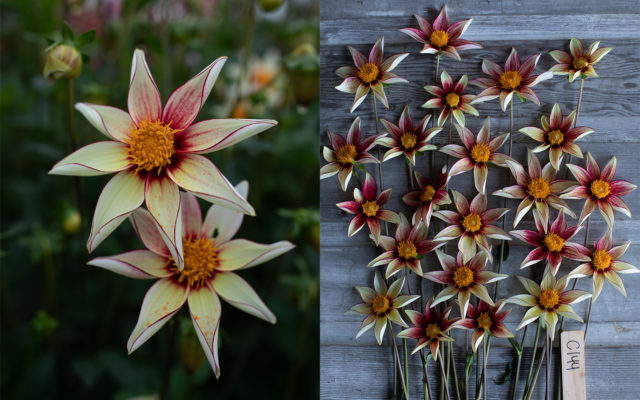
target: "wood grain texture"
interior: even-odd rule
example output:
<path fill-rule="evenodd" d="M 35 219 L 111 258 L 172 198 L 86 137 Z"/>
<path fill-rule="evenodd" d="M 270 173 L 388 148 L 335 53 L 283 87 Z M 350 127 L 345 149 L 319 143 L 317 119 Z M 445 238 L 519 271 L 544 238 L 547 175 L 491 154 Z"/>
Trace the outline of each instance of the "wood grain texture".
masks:
<path fill-rule="evenodd" d="M 448 4 L 450 21 L 474 18 L 463 38 L 481 43 L 484 49 L 461 52 L 462 62 L 442 57 L 440 66 L 456 80 L 464 73 L 471 79 L 483 76 L 480 67 L 483 57 L 502 65 L 512 47 L 517 49 L 522 59 L 537 53 L 543 53 L 535 73 L 549 69 L 554 62 L 547 52 L 557 49 L 568 51 L 568 40 L 575 35 L 586 45 L 596 40 L 614 49 L 596 66 L 600 79 L 586 79 L 579 123 L 593 128 L 596 132 L 582 139 L 580 145 L 583 151 L 591 152 L 601 166 L 614 154 L 618 161 L 617 178 L 638 183 L 640 164 L 640 34 L 640 9 L 634 2 L 589 0 L 580 1 L 456 0 Z M 366 227 L 351 239 L 345 235 L 350 217 L 335 207 L 336 202 L 350 200 L 355 181 L 342 193 L 335 177 L 320 182 L 321 242 L 321 399 L 386 399 L 393 395 L 392 351 L 387 337 L 383 346 L 378 347 L 371 331 L 358 339 L 354 338 L 362 318 L 343 313 L 361 300 L 353 287 L 372 285 L 372 270 L 365 265 L 380 253 L 367 237 Z M 423 86 L 434 82 L 435 56 L 417 54 L 422 46 L 397 30 L 417 25 L 412 15 L 416 13 L 433 20 L 442 4 L 430 1 L 392 0 L 367 1 L 323 0 L 321 7 L 321 144 L 329 144 L 325 133 L 328 129 L 344 135 L 355 116 L 361 116 L 363 135 L 375 134 L 375 125 L 371 94 L 353 114 L 348 113 L 354 96 L 333 89 L 342 81 L 333 73 L 338 67 L 352 64 L 346 46 L 350 44 L 366 54 L 380 35 L 385 37 L 385 57 L 402 52 L 411 53 L 394 72 L 411 82 L 407 84 L 394 84 L 385 89 L 391 107 L 388 111 L 378 104 L 379 117 L 396 121 L 404 105 L 408 103 L 413 118 L 417 119 L 431 112 L 420 107 L 429 97 Z M 608 283 L 594 306 L 587 341 L 587 394 L 590 399 L 638 399 L 635 387 L 640 363 L 640 275 L 628 275 L 623 278 L 629 296 L 625 298 Z M 541 114 L 549 114 L 554 102 L 559 103 L 565 115 L 576 107 L 579 82 L 569 83 L 567 77 L 556 77 L 533 88 L 543 105 L 516 102 L 514 109 L 514 127 L 539 126 Z M 614 239 L 616 244 L 630 240 L 634 242 L 623 259 L 640 265 L 640 190 L 625 197 L 634 217 L 630 219 L 617 212 Z M 386 187 L 394 187 L 388 207 L 410 215 L 411 211 L 399 199 L 409 189 L 405 161 L 400 157 L 383 163 L 383 178 Z M 481 118 L 467 118 L 467 126 L 476 134 L 486 116 L 490 116 L 492 137 L 509 130 L 509 119 L 495 100 L 477 106 Z M 513 351 L 507 341 L 493 340 L 489 363 L 488 383 L 499 378 L 513 358 Z M 540 279 L 541 265 L 519 271 L 519 264 L 532 247 L 513 239 L 509 259 L 503 270 L 510 274 Z M 410 358 L 410 383 L 412 398 L 422 398 L 420 365 L 418 356 Z M 475 195 L 471 172 L 453 178 L 450 186 L 468 196 Z M 522 134 L 514 133 L 513 156 L 521 162 L 525 161 L 526 149 L 534 143 Z M 454 334 L 459 377 L 463 371 L 466 333 L 457 329 Z M 487 185 L 489 193 L 503 186 L 509 172 L 501 168 L 492 168 Z M 500 283 L 499 299 L 524 292 L 517 280 L 512 277 Z M 597 211 L 592 218 L 588 243 L 592 243 L 603 235 L 607 227 Z M 511 388 L 490 383 L 489 399 L 505 399 Z M 514 333 L 523 313 L 522 307 L 515 306 L 505 325 Z M 429 156 L 419 157 L 416 171 L 429 176 Z M 438 269 L 436 257 L 429 255 L 422 261 L 423 271 Z M 544 379 L 542 374 L 533 398 L 543 399 Z M 565 260 L 559 274 L 564 275 L 579 263 Z M 435 143 L 440 146 L 448 142 L 446 125 L 445 130 L 436 136 Z M 434 295 L 435 286 L 423 279 L 424 296 Z M 435 153 L 435 167 L 439 170 L 446 162 L 446 155 Z M 489 196 L 489 208 L 502 206 L 502 198 Z M 517 229 L 533 229 L 530 214 Z M 587 302 L 575 306 L 577 313 L 586 317 Z M 565 324 L 566 329 L 583 329 L 584 325 L 572 321 Z M 590 290 L 591 280 L 579 281 L 579 288 Z M 512 229 L 513 211 L 506 216 L 507 230 Z M 437 387 L 433 363 L 430 368 L 432 386 Z M 572 201 L 572 205 L 578 214 L 583 202 Z M 377 168 L 367 164 L 367 170 L 377 178 Z M 519 201 L 509 200 L 508 206 L 514 211 Z M 531 351 L 527 348 L 523 365 L 527 366 Z M 417 292 L 417 278 L 411 280 L 412 291 Z M 531 330 L 524 343 L 531 345 L 533 339 Z M 524 367 L 520 379 L 521 387 L 527 371 Z M 461 142 L 454 130 L 453 142 Z M 547 163 L 547 156 L 544 152 L 540 162 Z M 583 166 L 583 161 L 573 158 L 573 162 Z M 582 242 L 583 231 L 574 240 Z M 480 91 L 470 86 L 472 94 Z"/>

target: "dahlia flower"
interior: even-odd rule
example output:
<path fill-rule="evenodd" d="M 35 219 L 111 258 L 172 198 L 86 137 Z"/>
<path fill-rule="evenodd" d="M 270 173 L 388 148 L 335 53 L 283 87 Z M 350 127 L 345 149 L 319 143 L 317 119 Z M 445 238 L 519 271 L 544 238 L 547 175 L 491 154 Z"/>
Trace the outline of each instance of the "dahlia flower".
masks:
<path fill-rule="evenodd" d="M 446 188 L 449 178 L 448 173 L 441 173 L 434 180 L 424 177 L 415 170 L 415 177 L 419 190 L 407 193 L 402 199 L 404 203 L 411 207 L 417 208 L 412 217 L 412 223 L 416 224 L 421 220 L 425 226 L 429 226 L 433 210 L 442 205 L 450 204 L 451 200 Z"/>
<path fill-rule="evenodd" d="M 368 152 L 374 145 L 375 140 L 385 135 L 373 135 L 361 140 L 360 121 L 360 117 L 356 117 L 350 127 L 345 140 L 342 136 L 336 134 L 330 131 L 327 131 L 333 150 L 324 145 L 323 150 L 323 157 L 329 163 L 321 168 L 320 173 L 320 179 L 324 179 L 332 176 L 338 174 L 338 179 L 343 191 L 346 191 L 349 182 L 353 172 L 354 163 L 379 163 L 379 161 Z"/>
<path fill-rule="evenodd" d="M 589 76 L 594 77 L 598 76 L 593 66 L 613 49 L 609 47 L 598 49 L 600 42 L 598 41 L 592 43 L 585 52 L 583 45 L 577 38 L 570 39 L 570 54 L 559 50 L 552 51 L 549 53 L 558 64 L 555 65 L 549 70 L 556 75 L 569 75 L 570 82 L 573 82 L 575 78 L 580 77 L 583 79 Z"/>
<path fill-rule="evenodd" d="M 76 104 L 76 109 L 82 113 L 93 126 L 112 140 L 94 143 L 81 148 L 54 165 L 49 174 L 89 176 L 117 173 L 106 185 L 98 200 L 87 245 L 89 252 L 93 251 L 107 236 L 144 202 L 153 217 L 159 225 L 161 234 L 181 269 L 182 257 L 179 187 L 209 201 L 254 216 L 254 209 L 234 188 L 210 160 L 201 155 L 223 149 L 276 125 L 274 120 L 216 119 L 193 122 L 208 96 L 227 57 L 218 58 L 201 72 L 172 93 L 163 108 L 159 93 L 149 70 L 142 50 L 136 50 L 134 54 L 128 98 L 128 112 L 112 107 L 83 103 Z"/>
<path fill-rule="evenodd" d="M 556 281 L 556 277 L 547 270 L 540 285 L 529 279 L 519 276 L 517 277 L 529 294 L 515 295 L 505 301 L 526 307 L 530 307 L 524 316 L 517 329 L 518 330 L 541 317 L 545 323 L 547 331 L 552 341 L 554 338 L 555 328 L 559 315 L 579 321 L 583 322 L 570 305 L 591 298 L 591 294 L 582 290 L 566 290 L 568 282 L 567 276 L 563 277 Z"/>
<path fill-rule="evenodd" d="M 583 250 L 583 254 L 591 260 L 582 264 L 569 273 L 569 278 L 579 278 L 589 276 L 593 277 L 593 292 L 592 302 L 595 302 L 601 291 L 606 278 L 616 289 L 626 297 L 626 292 L 620 274 L 640 273 L 637 267 L 625 262 L 618 260 L 627 250 L 631 242 L 629 241 L 620 246 L 612 247 L 612 233 L 609 229 L 603 237 L 594 244 L 594 251 Z"/>
<path fill-rule="evenodd" d="M 525 127 L 518 131 L 528 136 L 541 144 L 533 149 L 534 152 L 540 152 L 549 149 L 549 159 L 554 168 L 558 170 L 562 161 L 563 153 L 567 153 L 575 156 L 579 158 L 584 158 L 581 150 L 575 141 L 595 131 L 585 126 L 576 127 L 572 127 L 576 116 L 576 110 L 572 111 L 569 116 L 563 119 L 563 115 L 559 105 L 555 103 L 548 120 L 546 115 L 541 116 L 541 121 L 542 129 L 535 127 Z"/>
<path fill-rule="evenodd" d="M 437 362 L 439 345 L 441 341 L 454 341 L 451 337 L 446 334 L 451 328 L 459 324 L 460 318 L 448 319 L 449 315 L 451 311 L 451 307 L 447 307 L 441 314 L 433 307 L 432 300 L 429 300 L 426 305 L 424 314 L 413 310 L 406 310 L 407 315 L 410 319 L 414 327 L 401 331 L 397 336 L 401 338 L 410 338 L 419 340 L 411 355 L 428 345 L 433 357 Z"/>
<path fill-rule="evenodd" d="M 138 235 L 149 250 L 136 250 L 110 257 L 100 257 L 90 260 L 87 264 L 106 269 L 125 276 L 137 279 L 159 279 L 148 291 L 143 301 L 139 317 L 127 344 L 128 353 L 132 353 L 160 329 L 186 302 L 198 337 L 208 360 L 216 376 L 221 375 L 218 357 L 218 338 L 221 313 L 220 296 L 234 307 L 271 323 L 276 323 L 276 318 L 246 281 L 234 272 L 261 264 L 291 250 L 294 246 L 285 240 L 268 245 L 256 243 L 243 239 L 232 239 L 240 227 L 243 217 L 242 213 L 215 205 L 209 209 L 203 223 L 200 207 L 194 194 L 181 192 L 181 220 L 183 228 L 184 269 L 179 269 L 164 240 L 158 224 L 147 210 L 139 209 L 131 215 L 132 222 Z M 236 187 L 236 191 L 246 197 L 249 186 L 245 181 Z"/>
<path fill-rule="evenodd" d="M 416 275 L 422 276 L 422 271 L 420 261 L 421 256 L 426 254 L 445 244 L 426 239 L 428 230 L 426 226 L 420 222 L 412 227 L 406 217 L 400 212 L 400 223 L 396 226 L 395 238 L 387 236 L 380 236 L 379 243 L 386 251 L 369 263 L 367 267 L 374 267 L 380 265 L 388 264 L 386 271 L 385 277 L 388 278 L 396 273 L 406 267 L 410 268 Z"/>
<path fill-rule="evenodd" d="M 459 326 L 465 328 L 473 330 L 471 341 L 473 351 L 476 352 L 484 337 L 485 333 L 489 333 L 493 336 L 499 338 L 509 338 L 514 336 L 506 328 L 503 322 L 511 311 L 511 308 L 505 311 L 501 311 L 505 303 L 503 300 L 496 301 L 495 305 L 491 305 L 479 299 L 477 309 L 473 304 L 469 304 L 469 307 L 466 313 L 466 318 L 459 322 Z"/>
<path fill-rule="evenodd" d="M 478 111 L 471 105 L 471 101 L 475 98 L 475 95 L 469 94 L 462 94 L 466 88 L 468 80 L 467 75 L 463 75 L 455 85 L 452 79 L 445 70 L 441 74 L 442 87 L 435 85 L 430 85 L 424 86 L 425 90 L 436 97 L 429 100 L 422 105 L 423 108 L 440 108 L 441 112 L 438 118 L 438 125 L 442 127 L 451 113 L 460 125 L 465 126 L 465 118 L 463 113 L 467 113 L 475 116 L 479 115 Z"/>
<path fill-rule="evenodd" d="M 506 187 L 494 192 L 493 195 L 514 199 L 523 199 L 517 209 L 513 227 L 515 227 L 532 207 L 535 203 L 536 210 L 540 213 L 543 221 L 548 220 L 549 210 L 549 204 L 557 210 L 561 210 L 575 218 L 577 218 L 567 203 L 558 196 L 560 194 L 575 184 L 567 180 L 555 180 L 556 172 L 552 165 L 548 162 L 542 169 L 538 159 L 530 149 L 528 151 L 528 174 L 525 170 L 523 166 L 516 162 L 508 160 L 507 163 L 516 180 L 517 185 Z"/>
<path fill-rule="evenodd" d="M 393 322 L 403 327 L 409 327 L 402 318 L 398 310 L 421 297 L 417 295 L 400 295 L 406 279 L 403 277 L 392 283 L 389 288 L 377 270 L 374 277 L 374 289 L 366 287 L 355 287 L 364 302 L 353 306 L 346 314 L 363 314 L 367 315 L 356 335 L 356 339 L 372 327 L 375 326 L 375 336 L 378 344 L 381 345 L 388 321 Z"/>
<path fill-rule="evenodd" d="M 457 211 L 441 210 L 434 212 L 433 216 L 442 220 L 450 225 L 443 229 L 434 237 L 434 241 L 439 241 L 443 242 L 454 239 L 459 238 L 458 247 L 463 256 L 463 263 L 468 262 L 476 253 L 476 243 L 492 262 L 491 250 L 488 239 L 511 240 L 508 234 L 501 229 L 491 224 L 508 212 L 508 208 L 487 209 L 487 196 L 482 194 L 476 194 L 470 205 L 466 198 L 458 191 L 452 190 L 453 198 Z"/>
<path fill-rule="evenodd" d="M 377 139 L 375 143 L 391 149 L 384 154 L 382 161 L 386 161 L 402 154 L 414 165 L 416 153 L 438 148 L 428 142 L 443 129 L 439 127 L 428 128 L 428 123 L 430 119 L 430 115 L 425 116 L 416 127 L 409 113 L 408 105 L 406 105 L 403 110 L 397 125 L 394 124 L 384 119 L 380 120 L 390 135 Z"/>
<path fill-rule="evenodd" d="M 474 181 L 476 189 L 480 193 L 484 195 L 488 173 L 488 168 L 487 163 L 492 163 L 499 166 L 506 167 L 506 160 L 516 161 L 508 156 L 497 152 L 507 139 L 510 134 L 506 133 L 490 140 L 490 119 L 486 118 L 476 138 L 468 128 L 455 123 L 456 129 L 464 145 L 448 144 L 438 150 L 448 155 L 461 159 L 452 165 L 448 175 L 454 176 L 472 169 L 474 170 Z"/>
<path fill-rule="evenodd" d="M 482 69 L 484 73 L 490 76 L 489 78 L 479 78 L 472 81 L 470 83 L 484 89 L 472 102 L 472 104 L 487 101 L 499 97 L 502 111 L 505 111 L 515 93 L 523 98 L 528 99 L 539 105 L 541 103 L 531 88 L 541 82 L 552 78 L 554 73 L 547 71 L 537 76 L 531 76 L 539 59 L 540 54 L 535 55 L 530 57 L 522 63 L 521 63 L 516 50 L 513 47 L 511 52 L 505 63 L 504 69 L 498 65 L 488 60 L 484 59 L 482 63 Z"/>
<path fill-rule="evenodd" d="M 348 237 L 354 236 L 367 222 L 370 231 L 377 246 L 380 236 L 380 220 L 386 221 L 397 225 L 400 221 L 399 216 L 392 211 L 381 208 L 387 203 L 390 197 L 391 189 L 387 189 L 378 195 L 378 189 L 374 178 L 367 172 L 362 190 L 355 188 L 353 193 L 354 201 L 346 201 L 337 204 L 337 207 L 348 213 L 356 215 L 349 224 L 348 233 Z"/>
<path fill-rule="evenodd" d="M 459 51 L 470 49 L 481 49 L 481 45 L 460 38 L 473 19 L 469 19 L 451 24 L 450 25 L 445 4 L 431 26 L 431 25 L 424 17 L 413 14 L 419 25 L 420 29 L 410 28 L 404 28 L 399 30 L 408 35 L 417 41 L 424 44 L 423 48 L 419 53 L 428 54 L 442 54 L 460 61 Z"/>
<path fill-rule="evenodd" d="M 561 263 L 563 257 L 573 260 L 580 261 L 588 261 L 588 257 L 584 255 L 585 249 L 582 245 L 568 241 L 581 229 L 582 225 L 574 226 L 567 228 L 565 219 L 564 212 L 560 211 L 555 221 L 550 225 L 548 221 L 543 220 L 542 216 L 534 209 L 533 213 L 535 224 L 537 231 L 523 230 L 509 231 L 511 235 L 535 247 L 522 262 L 520 268 L 525 268 L 538 262 L 546 259 L 554 276 L 556 275 Z"/>
<path fill-rule="evenodd" d="M 631 218 L 631 213 L 627 205 L 620 197 L 626 195 L 638 187 L 625 180 L 613 180 L 616 170 L 616 157 L 612 157 L 601 172 L 598 165 L 589 152 L 586 156 L 587 169 L 575 165 L 569 163 L 567 166 L 580 185 L 560 196 L 569 199 L 576 199 L 585 198 L 586 200 L 579 218 L 580 225 L 596 208 L 599 208 L 602 215 L 610 228 L 614 226 L 614 218 L 613 209 L 617 210 Z"/>
<path fill-rule="evenodd" d="M 466 262 L 463 261 L 463 254 L 459 252 L 456 258 L 440 251 L 436 251 L 438 258 L 443 270 L 425 273 L 424 277 L 435 282 L 447 285 L 442 291 L 436 295 L 432 304 L 434 306 L 449 299 L 457 294 L 460 308 L 460 315 L 465 316 L 469 305 L 470 295 L 472 294 L 491 305 L 495 304 L 490 297 L 484 284 L 495 282 L 507 278 L 509 275 L 499 274 L 484 270 L 487 261 L 487 257 L 485 253 L 478 253 Z"/>
<path fill-rule="evenodd" d="M 374 45 L 369 54 L 368 58 L 356 49 L 350 46 L 348 48 L 352 56 L 355 66 L 344 66 L 337 69 L 336 74 L 345 80 L 335 88 L 346 93 L 355 93 L 355 97 L 350 112 L 352 112 L 363 102 L 370 90 L 373 90 L 374 94 L 388 110 L 389 106 L 384 90 L 384 85 L 396 83 L 409 83 L 406 79 L 399 77 L 391 72 L 403 59 L 407 57 L 409 53 L 405 53 L 394 55 L 383 61 L 384 37 L 381 37 Z"/>

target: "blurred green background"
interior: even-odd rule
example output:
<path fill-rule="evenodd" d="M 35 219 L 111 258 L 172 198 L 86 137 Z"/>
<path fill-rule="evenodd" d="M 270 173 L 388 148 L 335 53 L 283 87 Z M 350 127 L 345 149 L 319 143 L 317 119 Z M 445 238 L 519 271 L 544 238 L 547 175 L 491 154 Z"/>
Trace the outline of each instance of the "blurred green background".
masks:
<path fill-rule="evenodd" d="M 1 225 L 0 229 L 1 395 L 3 399 L 103 399 L 160 398 L 183 399 L 216 398 L 242 399 L 252 397 L 280 399 L 317 398 L 319 394 L 318 227 L 318 11 L 318 0 L 206 1 L 89 0 L 85 1 L 24 0 L 0 2 Z M 221 378 L 216 380 L 195 336 L 186 307 L 130 357 L 125 344 L 136 321 L 144 294 L 153 281 L 132 280 L 85 264 L 89 258 L 143 248 L 127 220 L 90 256 L 85 245 L 96 201 L 109 176 L 79 178 L 81 198 L 75 196 L 75 178 L 46 175 L 51 166 L 71 151 L 68 80 L 47 80 L 42 75 L 48 39 L 60 40 L 63 21 L 67 21 L 77 38 L 83 31 L 96 30 L 95 40 L 79 49 L 86 55 L 81 74 L 74 81 L 73 100 L 110 105 L 125 109 L 133 49 L 142 47 L 163 99 L 220 55 L 230 57 L 197 120 L 228 117 L 274 118 L 280 125 L 221 152 L 208 155 L 233 184 L 245 179 L 250 181 L 249 199 L 258 216 L 247 217 L 237 237 L 267 243 L 288 239 L 298 246 L 292 251 L 265 264 L 241 273 L 279 318 L 274 327 L 223 303 L 220 343 Z M 74 110 L 78 146 L 106 139 Z M 203 213 L 210 206 L 202 200 Z"/>

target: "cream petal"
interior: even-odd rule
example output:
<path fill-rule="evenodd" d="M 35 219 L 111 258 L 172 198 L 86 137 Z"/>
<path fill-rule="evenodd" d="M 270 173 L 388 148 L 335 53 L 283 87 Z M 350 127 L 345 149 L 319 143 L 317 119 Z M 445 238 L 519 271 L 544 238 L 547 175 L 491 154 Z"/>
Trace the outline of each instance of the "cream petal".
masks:
<path fill-rule="evenodd" d="M 142 120 L 150 121 L 155 121 L 160 119 L 162 110 L 162 104 L 159 92 L 147 65 L 144 53 L 141 49 L 136 49 L 134 53 L 132 63 L 130 84 L 127 102 L 129 113 L 134 122 L 139 125 Z"/>
<path fill-rule="evenodd" d="M 276 324 L 276 317 L 267 307 L 249 284 L 242 278 L 238 275 L 232 272 L 217 272 L 210 282 L 213 288 L 218 295 L 235 307 L 239 309 L 273 324 Z"/>
<path fill-rule="evenodd" d="M 165 257 L 170 256 L 170 253 L 160 233 L 157 223 L 149 212 L 143 208 L 139 208 L 130 215 L 130 220 L 138 236 L 147 248 L 155 253 Z"/>
<path fill-rule="evenodd" d="M 167 277 L 173 274 L 167 267 L 167 258 L 148 250 L 136 250 L 109 257 L 102 257 L 94 258 L 86 263 L 90 265 L 106 269 L 124 276 L 136 279 L 150 279 Z"/>
<path fill-rule="evenodd" d="M 90 144 L 79 149 L 69 155 L 54 165 L 48 174 L 57 175 L 88 176 L 94 176 L 108 174 L 121 171 L 126 169 L 130 166 L 126 149 L 125 144 L 113 141 L 104 141 Z"/>
<path fill-rule="evenodd" d="M 117 108 L 108 106 L 85 103 L 76 103 L 75 107 L 90 123 L 93 126 L 108 137 L 115 140 L 122 142 L 129 137 L 130 130 L 136 128 L 130 115 L 126 112 Z"/>
<path fill-rule="evenodd" d="M 219 326 L 221 314 L 221 306 L 220 301 L 214 290 L 207 285 L 202 285 L 200 288 L 191 290 L 188 297 L 188 305 L 194 327 L 201 345 L 208 360 L 217 378 L 220 376 L 220 367 L 218 357 L 218 342 Z"/>
<path fill-rule="evenodd" d="M 264 131 L 277 125 L 277 121 L 273 120 L 239 119 L 212 119 L 195 123 L 179 134 L 179 143 L 182 150 L 199 154 L 203 154 L 224 149 Z"/>
<path fill-rule="evenodd" d="M 202 235 L 215 238 L 217 242 L 224 242 L 235 236 L 241 225 L 243 220 L 244 214 L 228 208 L 218 205 L 214 205 L 209 208 L 202 226 Z M 248 195 L 249 185 L 248 181 L 243 181 L 235 186 L 236 191 L 245 199 Z"/>
<path fill-rule="evenodd" d="M 184 261 L 182 247 L 182 231 L 181 204 L 179 190 L 177 185 L 165 176 L 160 178 L 150 175 L 147 179 L 145 187 L 145 199 L 147 208 L 157 223 L 161 236 L 180 270 L 184 267 Z"/>
<path fill-rule="evenodd" d="M 243 239 L 236 239 L 222 244 L 218 249 L 219 265 L 216 269 L 222 271 L 231 271 L 249 268 L 264 263 L 296 247 L 288 241 L 282 241 L 267 245 L 258 243 Z"/>
<path fill-rule="evenodd" d="M 202 229 L 202 213 L 197 198 L 192 193 L 186 192 L 180 192 L 180 202 L 182 227 L 183 237 L 200 237 Z"/>

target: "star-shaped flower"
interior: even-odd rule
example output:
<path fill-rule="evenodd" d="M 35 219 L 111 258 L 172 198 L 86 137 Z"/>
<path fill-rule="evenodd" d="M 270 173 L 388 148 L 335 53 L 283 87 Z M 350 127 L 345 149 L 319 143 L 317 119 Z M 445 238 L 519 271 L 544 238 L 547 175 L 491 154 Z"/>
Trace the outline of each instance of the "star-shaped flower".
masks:
<path fill-rule="evenodd" d="M 463 113 L 467 113 L 475 116 L 479 115 L 478 111 L 471 105 L 471 101 L 475 98 L 475 95 L 469 94 L 463 94 L 467 86 L 467 75 L 463 75 L 455 85 L 452 79 L 446 71 L 442 71 L 441 76 L 442 86 L 432 85 L 423 86 L 425 90 L 436 97 L 429 100 L 422 105 L 423 108 L 440 108 L 441 112 L 438 119 L 438 125 L 442 127 L 451 113 L 460 125 L 465 126 L 465 118 Z"/>
<path fill-rule="evenodd" d="M 556 75 L 569 75 L 570 82 L 573 82 L 575 78 L 579 77 L 583 78 L 590 77 L 598 77 L 598 76 L 593 66 L 612 50 L 612 47 L 599 48 L 600 41 L 593 42 L 585 52 L 583 45 L 577 38 L 570 39 L 570 54 L 560 50 L 551 51 L 550 54 L 558 64 L 555 65 L 549 70 Z"/>
<path fill-rule="evenodd" d="M 470 304 L 466 314 L 466 318 L 460 321 L 459 326 L 465 328 L 474 330 L 472 334 L 471 342 L 473 351 L 476 352 L 486 333 L 488 333 L 497 338 L 510 338 L 514 336 L 506 328 L 503 322 L 511 311 L 511 308 L 505 311 L 501 311 L 505 303 L 503 300 L 496 301 L 494 305 L 490 305 L 482 300 L 479 300 L 477 309 L 473 304 Z"/>
<path fill-rule="evenodd" d="M 416 208 L 411 221 L 415 224 L 421 220 L 427 228 L 429 226 L 433 210 L 442 205 L 450 204 L 451 200 L 447 192 L 446 187 L 450 176 L 446 173 L 441 173 L 434 180 L 424 177 L 415 170 L 415 176 L 419 191 L 418 190 L 407 193 L 402 199 L 404 203 L 411 207 Z"/>

